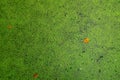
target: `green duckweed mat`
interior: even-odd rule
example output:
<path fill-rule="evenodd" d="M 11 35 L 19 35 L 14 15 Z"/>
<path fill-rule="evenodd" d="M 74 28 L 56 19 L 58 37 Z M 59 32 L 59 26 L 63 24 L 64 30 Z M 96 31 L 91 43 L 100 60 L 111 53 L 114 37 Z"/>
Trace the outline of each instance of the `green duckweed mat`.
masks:
<path fill-rule="evenodd" d="M 120 80 L 120 0 L 0 0 L 0 80 Z M 90 40 L 88 43 L 84 43 L 84 38 L 88 38 Z M 34 74 L 37 74 L 36 78 Z"/>

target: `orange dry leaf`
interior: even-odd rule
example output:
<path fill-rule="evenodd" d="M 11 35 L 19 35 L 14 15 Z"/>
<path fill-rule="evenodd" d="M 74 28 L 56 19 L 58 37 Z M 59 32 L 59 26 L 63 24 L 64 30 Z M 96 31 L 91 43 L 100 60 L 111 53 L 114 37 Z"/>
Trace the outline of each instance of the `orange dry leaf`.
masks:
<path fill-rule="evenodd" d="M 89 38 L 86 38 L 82 41 L 85 43 L 89 43 L 90 39 L 89 41 Z"/>
<path fill-rule="evenodd" d="M 34 78 L 38 78 L 38 74 L 36 72 L 33 76 Z"/>

